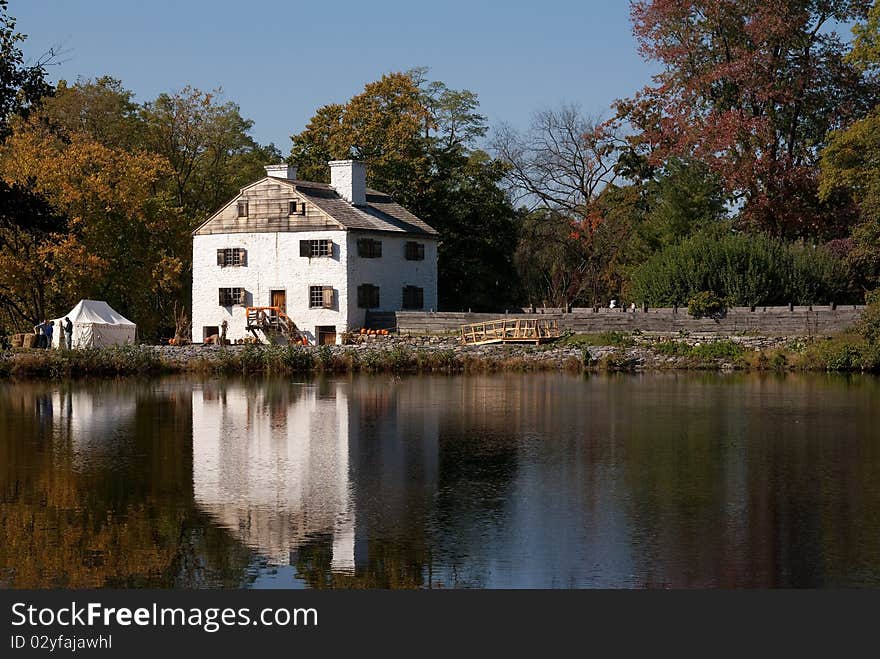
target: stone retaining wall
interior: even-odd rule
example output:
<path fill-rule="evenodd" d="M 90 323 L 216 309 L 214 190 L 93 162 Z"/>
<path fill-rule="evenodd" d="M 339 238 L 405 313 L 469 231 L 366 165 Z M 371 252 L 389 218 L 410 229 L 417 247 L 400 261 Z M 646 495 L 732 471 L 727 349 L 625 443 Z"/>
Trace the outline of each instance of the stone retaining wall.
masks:
<path fill-rule="evenodd" d="M 861 317 L 864 307 L 859 306 L 833 307 L 795 307 L 738 307 L 729 309 L 723 317 L 697 319 L 689 315 L 686 308 L 637 310 L 587 309 L 576 308 L 567 313 L 558 309 L 512 310 L 506 314 L 488 314 L 445 312 L 413 312 L 409 311 L 374 313 L 367 315 L 367 325 L 374 328 L 396 328 L 402 332 L 425 334 L 458 331 L 461 325 L 516 317 L 531 318 L 535 316 L 558 321 L 561 330 L 579 333 L 598 333 L 611 331 L 674 334 L 682 332 L 728 336 L 740 334 L 751 334 L 769 336 L 818 336 L 834 334 L 853 327 Z"/>

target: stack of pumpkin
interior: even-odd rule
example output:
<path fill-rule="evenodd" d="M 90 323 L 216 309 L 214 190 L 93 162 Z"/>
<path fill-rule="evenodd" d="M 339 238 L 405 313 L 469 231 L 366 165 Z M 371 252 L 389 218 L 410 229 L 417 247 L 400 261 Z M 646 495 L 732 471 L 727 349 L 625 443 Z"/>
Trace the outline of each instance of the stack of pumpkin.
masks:
<path fill-rule="evenodd" d="M 374 329 L 370 329 L 362 328 L 359 333 L 364 336 L 387 336 L 390 334 L 389 330 L 385 329 L 378 330 Z"/>

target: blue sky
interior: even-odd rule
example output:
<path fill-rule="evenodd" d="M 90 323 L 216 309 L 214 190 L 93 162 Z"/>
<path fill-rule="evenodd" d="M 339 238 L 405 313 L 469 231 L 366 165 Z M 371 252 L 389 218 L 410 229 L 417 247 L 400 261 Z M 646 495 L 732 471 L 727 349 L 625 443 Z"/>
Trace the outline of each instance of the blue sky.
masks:
<path fill-rule="evenodd" d="M 429 3 L 375 0 L 371 2 L 263 0 L 259 2 L 216 0 L 10 0 L 10 13 L 18 19 L 18 28 L 29 36 L 24 52 L 31 59 L 58 43 L 66 50 L 63 65 L 51 69 L 52 79 L 111 75 L 118 78 L 142 101 L 189 84 L 206 89 L 221 87 L 226 98 L 240 104 L 243 115 L 255 121 L 253 136 L 263 143 L 274 142 L 285 155 L 290 151 L 289 135 L 302 129 L 317 107 L 330 102 L 343 102 L 386 72 L 428 65 L 431 79 L 440 79 L 453 88 L 468 88 L 479 94 L 483 110 L 493 126 L 502 120 L 523 128 L 534 111 L 566 102 L 577 103 L 590 114 L 606 114 L 614 99 L 629 95 L 648 82 L 652 68 L 639 59 L 630 30 L 628 3 L 623 0 L 558 0 L 491 2 L 452 0 Z"/>

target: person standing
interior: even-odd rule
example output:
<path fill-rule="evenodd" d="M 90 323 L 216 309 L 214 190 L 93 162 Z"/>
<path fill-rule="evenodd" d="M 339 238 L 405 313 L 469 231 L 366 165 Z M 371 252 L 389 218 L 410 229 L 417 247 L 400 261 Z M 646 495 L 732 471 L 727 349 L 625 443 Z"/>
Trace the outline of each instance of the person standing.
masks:
<path fill-rule="evenodd" d="M 54 328 L 54 324 L 50 321 L 47 318 L 44 322 L 44 331 L 46 339 L 45 346 L 46 349 L 52 349 L 52 340 Z"/>
<path fill-rule="evenodd" d="M 33 331 L 37 338 L 35 346 L 38 350 L 44 348 L 45 344 L 44 323 L 41 321 L 38 325 L 34 326 Z"/>
<path fill-rule="evenodd" d="M 72 341 L 73 325 L 68 316 L 64 318 L 64 326 L 67 349 L 69 350 L 72 349 Z"/>

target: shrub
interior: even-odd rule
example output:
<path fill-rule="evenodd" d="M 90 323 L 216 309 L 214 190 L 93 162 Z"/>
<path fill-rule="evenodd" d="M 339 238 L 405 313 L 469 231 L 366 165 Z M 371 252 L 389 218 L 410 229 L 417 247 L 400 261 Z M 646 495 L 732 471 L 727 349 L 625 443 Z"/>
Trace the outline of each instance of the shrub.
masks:
<path fill-rule="evenodd" d="M 873 345 L 880 345 L 880 288 L 866 294 L 866 308 L 860 323 L 859 328 L 860 333 L 865 339 L 869 343 Z"/>
<path fill-rule="evenodd" d="M 712 291 L 702 291 L 691 298 L 688 302 L 688 313 L 695 318 L 710 317 L 716 317 L 722 314 L 726 308 L 724 301 Z"/>
<path fill-rule="evenodd" d="M 762 234 L 755 235 L 703 233 L 659 252 L 632 272 L 627 293 L 634 300 L 654 306 L 683 305 L 702 292 L 711 291 L 731 305 L 737 306 L 799 304 L 822 304 L 848 299 L 847 280 L 843 262 L 824 247 L 809 247 L 787 243 Z"/>

